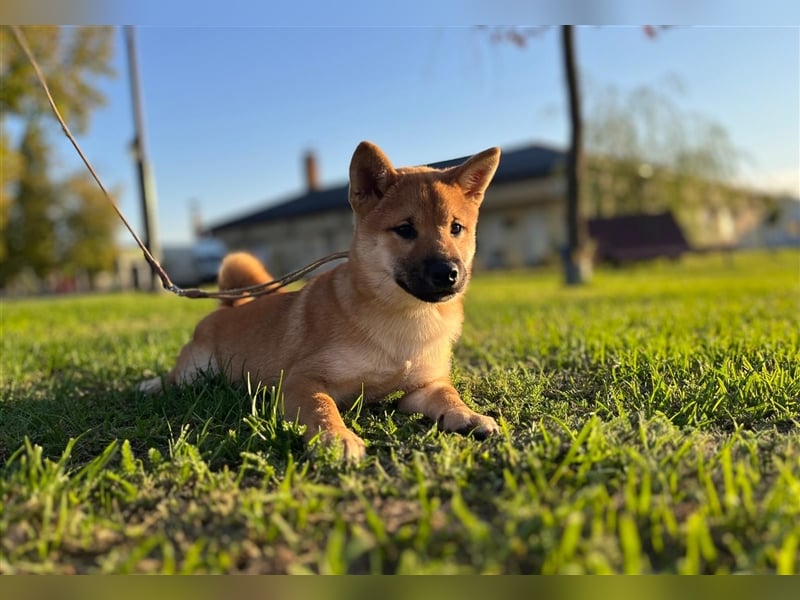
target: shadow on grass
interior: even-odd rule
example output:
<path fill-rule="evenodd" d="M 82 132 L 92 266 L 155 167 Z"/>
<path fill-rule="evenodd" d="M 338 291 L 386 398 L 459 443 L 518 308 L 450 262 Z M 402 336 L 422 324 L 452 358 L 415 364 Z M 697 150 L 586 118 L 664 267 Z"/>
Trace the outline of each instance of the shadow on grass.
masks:
<path fill-rule="evenodd" d="M 191 386 L 170 387 L 161 393 L 152 395 L 141 393 L 126 382 L 119 384 L 88 371 L 73 369 L 34 385 L 10 387 L 0 405 L 0 464 L 5 463 L 15 451 L 24 445 L 27 438 L 31 443 L 42 447 L 43 457 L 58 460 L 71 438 L 77 439 L 70 459 L 79 465 L 96 457 L 114 440 L 127 440 L 135 455 L 146 455 L 152 448 L 167 457 L 177 442 L 187 442 L 196 447 L 210 468 L 237 467 L 245 460 L 243 454 L 259 452 L 271 465 L 282 470 L 289 460 L 307 461 L 311 452 L 302 437 L 301 426 L 283 419 L 282 406 L 273 399 L 279 390 L 264 387 L 250 392 L 245 384 L 232 384 L 217 376 L 206 377 Z M 385 451 L 397 452 L 396 439 L 415 440 L 411 447 L 426 446 L 425 438 L 435 434 L 433 424 L 419 415 L 395 414 L 393 401 L 389 400 L 343 411 L 343 418 L 358 434 L 367 438 L 373 453 Z"/>
<path fill-rule="evenodd" d="M 146 395 L 130 387 L 99 379 L 95 374 L 74 370 L 33 387 L 12 389 L 0 406 L 0 461 L 5 462 L 16 449 L 23 445 L 26 437 L 33 443 L 42 446 L 45 456 L 58 457 L 71 438 L 79 438 L 72 456 L 78 461 L 96 456 L 113 440 L 128 439 L 134 452 L 145 452 L 151 448 L 168 454 L 171 444 L 181 437 L 197 446 L 211 464 L 219 467 L 232 461 L 241 462 L 240 453 L 247 450 L 257 439 L 279 454 L 303 452 L 303 443 L 296 433 L 270 418 L 272 400 L 267 389 L 258 392 L 254 401 L 245 390 L 227 383 L 219 378 L 208 378 L 191 387 L 171 388 L 160 394 Z"/>

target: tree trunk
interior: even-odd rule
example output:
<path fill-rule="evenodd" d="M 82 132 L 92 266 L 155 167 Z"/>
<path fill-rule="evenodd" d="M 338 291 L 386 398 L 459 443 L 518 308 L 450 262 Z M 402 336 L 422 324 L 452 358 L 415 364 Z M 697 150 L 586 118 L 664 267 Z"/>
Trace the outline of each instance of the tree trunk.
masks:
<path fill-rule="evenodd" d="M 589 276 L 591 265 L 591 260 L 586 247 L 586 232 L 580 209 L 580 192 L 582 157 L 582 140 L 583 134 L 582 125 L 580 92 L 575 57 L 573 34 L 573 26 L 565 24 L 562 28 L 562 40 L 565 74 L 567 82 L 571 131 L 570 142 L 566 168 L 567 195 L 566 200 L 566 218 L 567 244 L 563 256 L 565 271 L 565 281 L 567 285 L 576 285 L 584 283 Z"/>

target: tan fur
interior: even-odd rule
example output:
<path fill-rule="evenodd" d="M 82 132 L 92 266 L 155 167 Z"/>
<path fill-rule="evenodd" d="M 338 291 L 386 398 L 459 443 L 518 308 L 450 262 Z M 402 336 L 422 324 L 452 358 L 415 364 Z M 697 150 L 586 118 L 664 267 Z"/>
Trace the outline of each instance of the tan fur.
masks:
<path fill-rule="evenodd" d="M 479 206 L 499 161 L 499 149 L 492 148 L 449 170 L 436 170 L 424 167 L 395 169 L 377 146 L 363 141 L 355 151 L 350 168 L 350 200 L 357 222 L 347 262 L 310 280 L 300 291 L 262 296 L 231 308 L 225 306 L 203 318 L 164 381 L 169 384 L 190 383 L 201 371 L 223 372 L 229 379 L 273 383 L 283 374 L 285 418 L 305 424 L 307 441 L 318 435 L 324 443 L 342 443 L 346 459 L 360 459 L 365 453 L 365 443 L 344 425 L 338 407 L 348 407 L 363 390 L 365 401 L 378 401 L 397 391 L 405 392 L 397 407 L 404 412 L 421 412 L 449 431 L 472 432 L 482 437 L 499 430 L 492 418 L 475 413 L 464 404 L 449 379 L 452 344 L 459 338 L 463 319 L 462 301 L 475 251 L 475 234 Z M 239 252 L 226 258 L 220 271 L 220 287 L 233 288 L 261 283 L 272 278 L 254 257 Z M 140 389 L 151 394 L 161 389 L 159 378 L 140 383 Z M 440 290 L 444 260 L 444 279 L 458 277 L 451 290 Z M 413 222 L 415 239 L 405 239 L 406 232 L 397 226 Z M 439 294 L 423 301 L 418 295 Z"/>
<path fill-rule="evenodd" d="M 274 279 L 257 258 L 245 252 L 230 253 L 225 257 L 220 267 L 217 280 L 220 290 L 234 290 L 254 286 L 268 282 Z M 237 306 L 252 301 L 253 296 L 235 300 L 222 300 L 221 304 L 229 306 Z M 281 287 L 278 292 L 284 291 Z"/>

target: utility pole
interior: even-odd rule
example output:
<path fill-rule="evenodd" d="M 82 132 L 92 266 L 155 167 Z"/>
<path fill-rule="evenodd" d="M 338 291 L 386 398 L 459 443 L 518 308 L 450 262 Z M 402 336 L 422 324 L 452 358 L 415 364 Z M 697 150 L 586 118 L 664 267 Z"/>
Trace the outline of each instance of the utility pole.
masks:
<path fill-rule="evenodd" d="M 132 99 L 135 134 L 132 144 L 132 149 L 137 165 L 143 221 L 144 233 L 143 240 L 145 245 L 156 260 L 161 260 L 161 248 L 158 235 L 157 218 L 157 199 L 155 183 L 146 150 L 144 115 L 140 84 L 140 78 L 137 59 L 134 30 L 133 26 L 125 26 L 124 30 L 126 41 Z M 159 290 L 155 273 L 151 272 L 146 285 L 147 289 L 154 291 Z"/>

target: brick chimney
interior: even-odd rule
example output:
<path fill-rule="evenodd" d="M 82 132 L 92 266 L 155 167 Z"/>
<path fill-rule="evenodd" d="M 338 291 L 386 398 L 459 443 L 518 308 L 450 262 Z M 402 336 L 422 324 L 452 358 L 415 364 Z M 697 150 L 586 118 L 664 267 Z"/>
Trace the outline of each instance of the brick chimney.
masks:
<path fill-rule="evenodd" d="M 306 181 L 307 191 L 311 192 L 319 189 L 317 162 L 315 154 L 312 150 L 308 150 L 305 154 L 304 159 Z"/>

